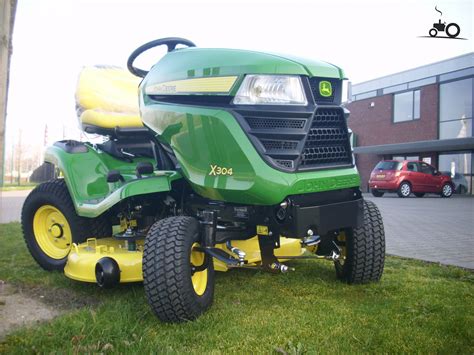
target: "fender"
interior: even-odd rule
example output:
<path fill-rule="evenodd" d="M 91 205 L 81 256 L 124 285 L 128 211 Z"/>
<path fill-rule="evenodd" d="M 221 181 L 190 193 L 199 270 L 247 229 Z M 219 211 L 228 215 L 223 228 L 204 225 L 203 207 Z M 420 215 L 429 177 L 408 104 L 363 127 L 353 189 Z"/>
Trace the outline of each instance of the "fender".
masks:
<path fill-rule="evenodd" d="M 150 162 L 155 165 L 154 159 L 138 158 L 131 162 L 119 160 L 89 144 L 82 144 L 81 148 L 73 151 L 64 149 L 62 143 L 47 148 L 45 155 L 45 161 L 53 164 L 58 168 L 65 180 L 76 211 L 79 216 L 92 218 L 100 215 L 119 202 L 129 197 L 167 191 L 171 191 L 171 182 L 181 178 L 181 174 L 175 171 L 155 171 L 153 175 L 138 179 L 135 173 L 137 162 Z M 123 182 L 108 183 L 106 178 L 109 170 L 118 170 L 124 178 Z"/>

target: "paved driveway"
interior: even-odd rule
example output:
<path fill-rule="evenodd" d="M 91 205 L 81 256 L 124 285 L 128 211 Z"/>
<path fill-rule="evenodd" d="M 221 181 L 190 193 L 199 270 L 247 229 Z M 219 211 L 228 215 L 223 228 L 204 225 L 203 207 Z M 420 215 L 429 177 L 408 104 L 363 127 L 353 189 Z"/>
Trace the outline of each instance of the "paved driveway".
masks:
<path fill-rule="evenodd" d="M 20 221 L 22 205 L 27 196 L 32 190 L 23 190 L 21 191 L 0 191 L 0 223 L 6 223 L 14 221 Z"/>
<path fill-rule="evenodd" d="M 386 249 L 389 254 L 459 266 L 467 268 L 474 269 L 474 197 L 455 196 L 445 199 L 434 195 L 421 198 L 412 197 L 403 199 L 394 194 L 387 194 L 380 198 L 375 198 L 370 195 L 364 195 L 368 199 L 374 201 L 380 209 L 383 216 L 386 236 Z"/>

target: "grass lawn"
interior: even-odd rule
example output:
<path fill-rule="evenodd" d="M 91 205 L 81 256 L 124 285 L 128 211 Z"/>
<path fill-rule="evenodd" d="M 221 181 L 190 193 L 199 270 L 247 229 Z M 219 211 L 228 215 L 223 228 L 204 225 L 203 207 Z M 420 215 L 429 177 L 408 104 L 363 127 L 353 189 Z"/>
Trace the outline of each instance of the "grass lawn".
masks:
<path fill-rule="evenodd" d="M 457 268 L 441 266 L 391 257 L 387 259 L 384 276 L 379 284 L 350 286 L 336 281 L 332 263 L 327 262 L 304 260 L 291 262 L 296 272 L 276 276 L 252 270 L 237 270 L 217 275 L 214 305 L 211 310 L 195 321 L 183 324 L 163 324 L 157 320 L 148 307 L 141 284 L 125 285 L 112 290 L 102 290 L 93 285 L 70 281 L 60 273 L 49 273 L 40 269 L 29 255 L 22 239 L 19 223 L 0 225 L 0 279 L 24 288 L 40 288 L 44 290 L 46 301 L 61 307 L 68 303 L 81 304 L 50 322 L 17 330 L 0 343 L 0 352 L 31 353 L 71 352 L 78 353 L 117 352 L 230 353 L 378 353 L 397 352 L 472 354 L 474 350 L 474 273 Z"/>

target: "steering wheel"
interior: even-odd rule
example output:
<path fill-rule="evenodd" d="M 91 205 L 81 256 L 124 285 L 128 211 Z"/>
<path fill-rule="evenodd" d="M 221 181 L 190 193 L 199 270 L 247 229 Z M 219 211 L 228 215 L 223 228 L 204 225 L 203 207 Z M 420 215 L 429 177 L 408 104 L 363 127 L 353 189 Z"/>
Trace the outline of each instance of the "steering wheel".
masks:
<path fill-rule="evenodd" d="M 166 45 L 168 49 L 168 53 L 176 49 L 176 46 L 180 44 L 185 45 L 188 47 L 195 47 L 196 45 L 191 41 L 183 38 L 175 37 L 169 37 L 167 38 L 157 39 L 144 44 L 133 51 L 129 57 L 127 61 L 127 67 L 130 72 L 134 75 L 140 77 L 145 77 L 149 72 L 142 69 L 136 68 L 133 64 L 137 57 L 146 51 L 152 48 L 162 45 Z"/>

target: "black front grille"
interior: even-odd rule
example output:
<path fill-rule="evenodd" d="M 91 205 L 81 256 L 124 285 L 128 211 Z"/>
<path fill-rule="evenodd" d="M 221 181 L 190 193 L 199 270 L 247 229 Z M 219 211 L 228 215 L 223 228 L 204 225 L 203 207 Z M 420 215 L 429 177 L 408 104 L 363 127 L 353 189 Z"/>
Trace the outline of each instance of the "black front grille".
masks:
<path fill-rule="evenodd" d="M 324 165 L 338 165 L 351 164 L 352 158 L 347 127 L 345 122 L 343 110 L 340 108 L 318 108 L 313 118 L 312 124 L 302 153 L 300 167 L 318 167 Z"/>
<path fill-rule="evenodd" d="M 263 140 L 262 138 L 261 142 L 267 151 L 270 150 L 281 150 L 296 149 L 299 142 L 295 141 L 275 140 Z"/>
<path fill-rule="evenodd" d="M 314 116 L 313 121 L 312 127 L 341 127 L 341 120 L 344 120 L 343 114 L 339 108 L 319 108 Z"/>
<path fill-rule="evenodd" d="M 284 160 L 279 159 L 275 160 L 275 162 L 282 167 L 289 169 L 293 169 L 294 167 L 294 161 L 290 160 Z"/>
<path fill-rule="evenodd" d="M 286 129 L 300 129 L 304 127 L 306 120 L 277 119 L 271 118 L 250 117 L 246 117 L 247 122 L 252 129 L 279 129 L 277 128 Z"/>
<path fill-rule="evenodd" d="M 311 128 L 307 138 L 306 147 L 323 146 L 328 144 L 337 143 L 344 144 L 347 139 L 347 132 L 343 128 L 337 127 L 330 128 Z"/>
<path fill-rule="evenodd" d="M 302 165 L 314 165 L 318 164 L 327 163 L 344 162 L 347 157 L 348 153 L 344 146 L 331 146 L 329 147 L 305 147 L 302 158 Z"/>
<path fill-rule="evenodd" d="M 313 77 L 309 79 L 310 88 L 313 95 L 314 99 L 316 103 L 327 104 L 333 103 L 336 104 L 341 104 L 342 88 L 342 80 L 339 79 L 329 78 Z M 320 81 L 327 81 L 331 84 L 332 88 L 332 95 L 326 96 L 321 95 L 320 90 Z"/>
<path fill-rule="evenodd" d="M 248 134 L 257 149 L 267 162 L 280 169 L 293 171 L 297 169 L 317 169 L 334 166 L 351 166 L 352 158 L 348 132 L 342 107 L 337 106 L 318 107 L 314 114 L 307 112 L 267 112 L 251 110 L 245 111 L 237 111 L 237 117 Z"/>

